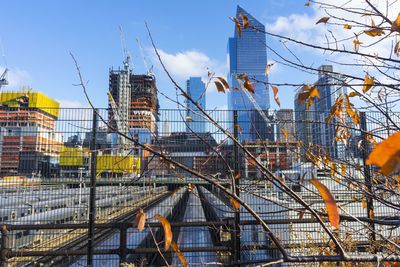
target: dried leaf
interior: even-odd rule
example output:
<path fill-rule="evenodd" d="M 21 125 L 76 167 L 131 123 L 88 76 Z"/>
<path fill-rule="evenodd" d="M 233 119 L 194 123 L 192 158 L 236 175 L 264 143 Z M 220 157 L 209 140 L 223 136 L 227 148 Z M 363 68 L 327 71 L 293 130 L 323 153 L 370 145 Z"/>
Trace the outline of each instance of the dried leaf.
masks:
<path fill-rule="evenodd" d="M 362 205 L 362 207 L 364 210 L 367 206 L 367 204 L 365 199 L 362 199 L 362 204 L 361 202 Z"/>
<path fill-rule="evenodd" d="M 400 29 L 400 12 L 397 17 L 393 22 L 391 26 L 391 30 L 392 32 L 395 31 L 399 31 Z"/>
<path fill-rule="evenodd" d="M 280 129 L 283 134 L 287 139 L 288 137 L 288 132 L 284 129 L 282 128 Z"/>
<path fill-rule="evenodd" d="M 346 23 L 346 24 L 343 25 L 343 28 L 346 29 L 351 29 L 352 27 L 352 26 Z"/>
<path fill-rule="evenodd" d="M 366 34 L 372 37 L 380 36 L 384 34 L 383 29 L 378 27 L 377 28 L 373 19 L 371 22 L 371 28 L 363 32 Z"/>
<path fill-rule="evenodd" d="M 241 33 L 242 29 L 241 31 L 241 26 L 237 18 L 236 17 L 232 17 L 230 18 L 234 21 L 239 37 L 241 37 Z"/>
<path fill-rule="evenodd" d="M 280 102 L 279 98 L 277 94 L 278 94 L 278 87 L 273 85 L 271 85 L 272 91 L 273 89 L 274 99 L 275 101 L 280 108 L 280 104 L 281 106 Z"/>
<path fill-rule="evenodd" d="M 341 166 L 341 174 L 343 177 L 346 173 L 346 165 L 342 163 Z"/>
<path fill-rule="evenodd" d="M 359 49 L 359 45 L 362 44 L 363 44 L 363 43 L 359 41 L 357 35 L 356 37 L 353 41 L 354 45 L 354 49 L 357 53 Z"/>
<path fill-rule="evenodd" d="M 317 21 L 316 24 L 323 23 L 327 23 L 330 18 L 331 17 L 323 17 Z"/>
<path fill-rule="evenodd" d="M 236 210 L 240 210 L 240 203 L 236 200 L 230 196 L 228 196 L 231 204 L 232 204 L 232 205 Z"/>
<path fill-rule="evenodd" d="M 350 95 L 347 96 L 351 97 L 360 96 L 360 94 L 358 92 L 354 91 L 348 94 Z"/>
<path fill-rule="evenodd" d="M 398 190 L 400 193 L 400 175 L 397 175 L 396 177 L 397 181 Z"/>
<path fill-rule="evenodd" d="M 139 212 L 137 213 L 135 217 L 136 217 L 137 228 L 140 233 L 144 228 L 145 226 L 146 217 L 146 213 L 140 208 Z"/>
<path fill-rule="evenodd" d="M 398 42 L 397 42 L 394 48 L 394 53 L 398 56 L 400 56 L 400 41 Z"/>
<path fill-rule="evenodd" d="M 214 83 L 216 86 L 218 92 L 222 92 L 225 93 L 225 90 L 223 84 L 218 81 L 214 81 Z"/>
<path fill-rule="evenodd" d="M 244 83 L 244 86 L 249 92 L 254 93 L 255 93 L 255 90 L 252 84 L 248 79 L 247 77 Z"/>
<path fill-rule="evenodd" d="M 229 89 L 229 86 L 227 82 L 224 78 L 220 77 L 216 77 L 223 85 L 225 88 L 225 89 Z"/>
<path fill-rule="evenodd" d="M 313 85 L 303 85 L 303 86 L 299 94 L 298 93 L 298 98 L 297 100 L 300 104 L 307 100 L 307 99 L 316 97 L 320 98 L 320 95 L 318 89 Z M 311 105 L 313 101 L 307 105 L 311 106 Z"/>
<path fill-rule="evenodd" d="M 187 115 L 189 116 L 186 116 L 186 121 L 191 121 L 192 120 L 191 116 Z"/>
<path fill-rule="evenodd" d="M 234 179 L 240 179 L 241 176 L 239 171 L 234 177 Z"/>
<path fill-rule="evenodd" d="M 365 93 L 370 90 L 374 83 L 374 77 L 372 77 L 367 73 L 365 76 L 363 86 L 363 92 Z"/>
<path fill-rule="evenodd" d="M 328 218 L 332 227 L 335 229 L 339 229 L 339 223 L 340 219 L 337 205 L 334 197 L 331 193 L 327 187 L 317 180 L 313 178 L 314 179 L 310 179 L 310 183 L 314 185 L 318 190 L 321 196 L 324 201 L 328 215 Z"/>
<path fill-rule="evenodd" d="M 270 71 L 272 67 L 275 63 L 270 63 L 269 65 L 268 63 L 265 69 L 265 76 L 267 76 L 268 77 L 270 73 Z"/>
<path fill-rule="evenodd" d="M 249 24 L 248 17 L 242 14 L 239 15 L 242 20 L 244 30 L 245 28 L 246 30 L 249 26 Z"/>
<path fill-rule="evenodd" d="M 380 172 L 385 175 L 389 175 L 399 167 L 400 167 L 400 131 L 399 131 L 389 136 L 387 139 L 386 139 L 374 147 L 373 151 L 370 153 L 369 157 L 366 162 L 369 165 L 373 164 L 381 168 Z"/>
<path fill-rule="evenodd" d="M 171 242 L 171 246 L 173 250 L 177 255 L 182 265 L 186 267 L 188 266 L 188 264 L 183 254 L 179 249 L 178 245 L 174 242 Z"/>
<path fill-rule="evenodd" d="M 159 220 L 163 227 L 164 233 L 165 244 L 164 247 L 164 251 L 167 251 L 169 248 L 171 244 L 172 240 L 172 233 L 171 226 L 168 220 L 159 214 L 155 214 L 154 218 Z"/>

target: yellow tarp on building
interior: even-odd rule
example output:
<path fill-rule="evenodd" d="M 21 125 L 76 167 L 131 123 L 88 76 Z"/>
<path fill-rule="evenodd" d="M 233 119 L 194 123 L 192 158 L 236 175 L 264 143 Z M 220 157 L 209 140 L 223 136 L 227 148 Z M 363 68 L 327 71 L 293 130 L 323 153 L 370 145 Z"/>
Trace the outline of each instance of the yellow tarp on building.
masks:
<path fill-rule="evenodd" d="M 133 173 L 140 174 L 140 158 L 133 156 L 122 156 L 105 154 L 97 156 L 96 169 L 97 173 L 109 172 L 116 173 Z"/>
<path fill-rule="evenodd" d="M 60 166 L 83 166 L 85 163 L 85 157 L 88 158 L 88 151 L 86 148 L 82 148 L 78 147 L 77 148 L 73 147 L 68 147 L 62 146 L 60 154 Z"/>

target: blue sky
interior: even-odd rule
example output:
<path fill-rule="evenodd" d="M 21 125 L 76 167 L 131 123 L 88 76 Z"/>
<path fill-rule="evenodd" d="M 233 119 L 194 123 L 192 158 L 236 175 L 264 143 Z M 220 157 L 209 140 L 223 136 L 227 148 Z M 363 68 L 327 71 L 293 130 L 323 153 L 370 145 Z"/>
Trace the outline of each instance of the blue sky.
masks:
<path fill-rule="evenodd" d="M 313 21 L 315 10 L 304 6 L 304 1 L 293 0 L 241 1 L 122 1 L 6 1 L 2 3 L 2 8 L 0 33 L 10 73 L 10 86 L 3 90 L 14 90 L 25 84 L 36 90 L 41 91 L 58 100 L 65 106 L 86 106 L 81 88 L 71 85 L 78 82 L 77 75 L 69 51 L 73 53 L 78 60 L 84 76 L 88 83 L 89 92 L 95 104 L 100 107 L 105 107 L 107 103 L 106 92 L 108 88 L 108 71 L 111 66 L 117 67 L 121 65 L 123 57 L 118 28 L 120 24 L 124 29 L 127 45 L 133 56 L 133 68 L 136 73 L 146 72 L 135 38 L 139 38 L 148 57 L 156 67 L 155 71 L 159 89 L 169 95 L 176 95 L 173 87 L 159 68 L 152 56 L 149 39 L 144 26 L 144 20 L 148 23 L 158 47 L 169 62 L 172 73 L 183 86 L 186 75 L 206 75 L 208 67 L 225 76 L 226 72 L 226 48 L 228 38 L 233 34 L 234 26 L 229 17 L 235 15 L 236 5 L 240 5 L 255 17 L 273 29 L 279 31 L 288 26 L 279 24 L 294 14 Z M 272 70 L 270 80 L 278 82 L 313 82 L 317 77 L 287 69 L 283 66 L 277 66 Z M 226 96 L 218 93 L 211 88 L 207 95 L 207 108 L 226 107 Z M 294 88 L 281 87 L 280 92 L 282 107 L 293 107 Z M 279 41 L 267 38 L 267 42 L 272 46 L 281 49 Z M 160 97 L 161 107 L 175 107 Z M 312 54 L 307 60 L 321 62 L 320 58 Z M 190 68 L 179 68 L 179 64 L 187 64 Z M 0 58 L 0 68 L 5 66 L 4 60 Z M 273 60 L 273 55 L 268 57 Z"/>

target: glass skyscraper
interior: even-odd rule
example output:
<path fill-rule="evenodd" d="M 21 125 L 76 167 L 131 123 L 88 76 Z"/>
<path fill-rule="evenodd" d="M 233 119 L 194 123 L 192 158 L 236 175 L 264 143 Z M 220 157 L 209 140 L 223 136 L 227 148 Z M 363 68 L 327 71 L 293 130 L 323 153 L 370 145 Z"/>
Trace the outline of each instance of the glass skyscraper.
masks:
<path fill-rule="evenodd" d="M 267 64 L 266 39 L 265 33 L 251 29 L 254 27 L 259 30 L 264 31 L 265 29 L 264 25 L 238 5 L 237 10 L 236 17 L 239 18 L 241 14 L 247 16 L 250 27 L 242 30 L 240 37 L 236 27 L 234 31 L 234 37 L 228 39 L 228 68 L 229 66 L 228 81 L 232 88 L 239 87 L 239 83 L 234 77 L 239 74 L 247 74 L 251 82 L 253 78 L 261 82 L 253 83 L 255 93 L 251 95 L 261 109 L 267 114 L 270 107 L 268 86 L 266 85 L 267 79 L 264 73 Z M 272 139 L 273 135 L 272 127 L 266 122 L 262 118 L 254 105 L 246 94 L 241 90 L 232 90 L 228 94 L 228 106 L 229 110 L 237 110 L 239 124 L 242 129 L 242 133 L 240 137 L 240 141 L 253 141 L 257 139 Z"/>
<path fill-rule="evenodd" d="M 186 98 L 186 103 L 187 109 L 186 113 L 187 119 L 187 133 L 192 131 L 197 133 L 201 133 L 206 132 L 206 119 L 198 114 L 202 114 L 196 106 L 190 101 Z M 202 81 L 200 77 L 190 77 L 186 82 L 186 93 L 196 102 L 200 105 L 202 109 L 206 109 L 206 100 L 205 85 Z"/>

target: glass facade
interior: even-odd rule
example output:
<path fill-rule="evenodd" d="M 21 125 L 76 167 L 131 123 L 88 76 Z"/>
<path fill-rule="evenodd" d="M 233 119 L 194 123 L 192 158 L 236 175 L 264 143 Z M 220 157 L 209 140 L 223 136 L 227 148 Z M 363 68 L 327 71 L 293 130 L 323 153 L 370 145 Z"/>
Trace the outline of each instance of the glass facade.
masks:
<path fill-rule="evenodd" d="M 238 74 L 247 74 L 252 82 L 252 78 L 260 82 L 253 82 L 253 84 L 256 93 L 252 94 L 253 99 L 257 102 L 258 106 L 268 114 L 267 110 L 270 108 L 268 85 L 266 85 L 267 79 L 264 73 L 267 62 L 267 55 L 265 43 L 266 39 L 265 34 L 259 31 L 252 29 L 243 29 L 240 36 L 235 26 L 234 37 L 228 39 L 228 68 L 229 66 L 228 81 L 232 89 L 239 86 L 239 82 L 234 78 Z M 270 127 L 265 123 L 255 123 L 259 113 L 254 105 L 246 94 L 240 90 L 231 90 L 228 94 L 228 106 L 229 110 L 243 110 L 238 113 L 238 120 L 243 132 L 241 136 L 241 140 L 252 141 L 259 139 L 268 139 L 272 138 Z M 248 17 L 250 27 L 255 27 L 263 32 L 265 29 L 264 25 L 257 20 L 242 8 L 238 5 L 236 17 L 239 18 L 241 13 Z"/>
<path fill-rule="evenodd" d="M 206 132 L 206 122 L 207 120 L 198 114 L 203 114 L 199 110 L 193 103 L 186 99 L 187 112 L 186 110 L 187 122 L 187 133 L 192 131 L 198 133 Z M 204 109 L 206 108 L 206 100 L 205 85 L 202 81 L 200 77 L 190 77 L 186 82 L 186 91 L 189 96 L 198 104 Z"/>

